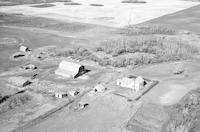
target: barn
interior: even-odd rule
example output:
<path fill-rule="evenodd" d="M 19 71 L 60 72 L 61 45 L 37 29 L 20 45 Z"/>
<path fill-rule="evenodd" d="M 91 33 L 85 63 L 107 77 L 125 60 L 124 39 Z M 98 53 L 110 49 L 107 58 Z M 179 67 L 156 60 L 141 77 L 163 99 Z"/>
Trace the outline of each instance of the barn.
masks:
<path fill-rule="evenodd" d="M 85 72 L 85 68 L 84 66 L 77 63 L 75 63 L 63 60 L 64 61 L 61 61 L 58 68 L 55 72 L 56 75 L 58 75 L 69 78 L 76 78 Z"/>

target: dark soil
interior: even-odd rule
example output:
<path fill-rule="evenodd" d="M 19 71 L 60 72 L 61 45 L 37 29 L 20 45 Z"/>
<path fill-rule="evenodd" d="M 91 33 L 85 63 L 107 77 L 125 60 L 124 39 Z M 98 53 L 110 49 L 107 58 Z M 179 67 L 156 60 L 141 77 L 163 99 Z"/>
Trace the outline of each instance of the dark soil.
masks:
<path fill-rule="evenodd" d="M 39 4 L 41 5 L 30 6 L 32 7 L 43 8 L 56 6 L 53 4 Z"/>
<path fill-rule="evenodd" d="M 20 4 L 18 5 L 23 4 L 31 4 L 44 3 L 58 2 L 64 2 L 67 0 L 44 0 L 46 1 L 42 0 L 0 0 L 0 2 L 10 2 L 11 4 L 9 5 L 12 5 L 12 3 L 16 5 L 17 5 Z"/>

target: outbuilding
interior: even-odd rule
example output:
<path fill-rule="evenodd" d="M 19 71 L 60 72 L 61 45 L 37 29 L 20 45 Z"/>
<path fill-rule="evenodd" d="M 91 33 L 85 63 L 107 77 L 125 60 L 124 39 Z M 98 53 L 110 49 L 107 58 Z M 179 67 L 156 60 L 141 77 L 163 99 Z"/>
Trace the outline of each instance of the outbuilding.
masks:
<path fill-rule="evenodd" d="M 27 64 L 21 67 L 26 70 L 34 70 L 38 68 L 34 65 L 32 64 L 31 64 Z"/>
<path fill-rule="evenodd" d="M 24 46 L 20 46 L 19 50 L 22 52 L 27 52 L 31 51 L 28 47 Z"/>
<path fill-rule="evenodd" d="M 67 97 L 67 93 L 63 92 L 57 92 L 56 94 L 55 92 L 55 97 L 60 98 L 60 99 L 66 97 Z"/>
<path fill-rule="evenodd" d="M 72 78 L 76 78 L 85 72 L 85 68 L 84 66 L 77 63 L 75 63 L 63 60 L 62 63 L 61 61 L 58 68 L 55 72 L 55 74 L 65 77 Z"/>
<path fill-rule="evenodd" d="M 9 83 L 16 86 L 20 87 L 24 87 L 31 84 L 33 82 L 29 81 L 29 79 L 28 78 L 19 76 L 17 77 L 18 76 L 14 77 L 10 77 L 8 80 Z"/>
<path fill-rule="evenodd" d="M 100 93 L 104 92 L 107 88 L 102 84 L 99 84 L 95 86 L 94 89 L 95 92 L 100 92 Z"/>
<path fill-rule="evenodd" d="M 183 63 L 180 62 L 176 64 L 173 71 L 173 74 L 177 75 L 182 74 L 183 74 L 185 70 L 184 67 Z"/>
<path fill-rule="evenodd" d="M 79 94 L 79 91 L 74 90 L 70 90 L 72 91 L 69 91 L 69 95 L 71 95 L 73 97 Z"/>

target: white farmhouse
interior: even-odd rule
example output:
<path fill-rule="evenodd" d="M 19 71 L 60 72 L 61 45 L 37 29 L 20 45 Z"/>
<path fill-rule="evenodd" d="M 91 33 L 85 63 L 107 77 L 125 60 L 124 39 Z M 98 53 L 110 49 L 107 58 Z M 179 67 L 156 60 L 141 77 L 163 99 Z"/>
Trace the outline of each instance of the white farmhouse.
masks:
<path fill-rule="evenodd" d="M 125 77 L 121 79 L 118 79 L 117 81 L 117 85 L 123 87 L 130 88 L 137 92 L 138 91 L 142 89 L 145 84 L 145 80 L 141 77 L 140 76 L 136 78 L 129 78 Z"/>

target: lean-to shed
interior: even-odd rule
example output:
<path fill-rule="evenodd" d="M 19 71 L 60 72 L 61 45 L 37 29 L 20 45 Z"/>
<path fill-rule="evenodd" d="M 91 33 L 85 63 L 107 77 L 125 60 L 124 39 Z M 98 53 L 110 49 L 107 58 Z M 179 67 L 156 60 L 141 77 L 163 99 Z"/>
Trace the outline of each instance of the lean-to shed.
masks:
<path fill-rule="evenodd" d="M 26 52 L 31 51 L 28 47 L 24 46 L 20 46 L 19 50 L 22 52 Z"/>
<path fill-rule="evenodd" d="M 95 92 L 103 92 L 107 89 L 103 84 L 99 84 L 95 86 L 94 89 Z"/>
<path fill-rule="evenodd" d="M 66 77 L 76 78 L 77 77 L 82 74 L 85 70 L 85 67 L 84 66 L 77 63 L 75 63 L 63 60 L 62 63 L 61 61 L 58 68 L 55 72 L 55 74 L 60 75 Z"/>

